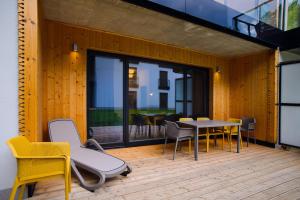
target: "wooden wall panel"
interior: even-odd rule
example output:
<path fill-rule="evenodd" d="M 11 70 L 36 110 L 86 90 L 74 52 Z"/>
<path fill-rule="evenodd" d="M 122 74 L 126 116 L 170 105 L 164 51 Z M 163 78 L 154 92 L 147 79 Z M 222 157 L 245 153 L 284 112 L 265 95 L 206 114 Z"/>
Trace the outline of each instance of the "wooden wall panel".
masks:
<path fill-rule="evenodd" d="M 44 140 L 48 139 L 47 121 L 57 118 L 71 118 L 76 121 L 82 140 L 86 141 L 86 75 L 87 49 L 92 49 L 102 51 L 129 55 L 191 65 L 212 68 L 211 91 L 210 99 L 211 101 L 211 117 L 218 119 L 227 119 L 228 115 L 229 101 L 229 73 L 228 60 L 199 52 L 164 44 L 155 43 L 150 41 L 114 34 L 99 30 L 95 30 L 72 26 L 52 21 L 45 21 L 44 38 L 43 78 L 43 124 Z M 219 77 L 214 77 L 214 68 L 221 65 L 222 71 Z M 72 42 L 76 42 L 79 48 L 79 52 L 72 52 L 71 49 Z"/>
<path fill-rule="evenodd" d="M 42 100 L 41 96 L 42 86 L 42 73 L 41 69 L 42 59 L 41 51 L 42 51 L 40 26 L 42 27 L 40 18 L 42 14 L 38 8 L 38 0 L 18 0 L 19 26 L 19 130 L 20 134 L 25 135 L 30 141 L 38 141 L 42 139 L 42 130 L 41 126 L 42 122 Z"/>
<path fill-rule="evenodd" d="M 229 99 L 230 103 L 229 112 L 230 117 L 254 116 L 257 120 L 257 139 L 268 142 L 273 143 L 276 141 L 276 125 L 277 123 L 275 113 L 276 85 L 275 77 L 276 77 L 275 69 L 276 65 L 275 54 L 274 50 L 262 53 L 238 58 L 231 60 L 230 75 L 230 97 Z"/>

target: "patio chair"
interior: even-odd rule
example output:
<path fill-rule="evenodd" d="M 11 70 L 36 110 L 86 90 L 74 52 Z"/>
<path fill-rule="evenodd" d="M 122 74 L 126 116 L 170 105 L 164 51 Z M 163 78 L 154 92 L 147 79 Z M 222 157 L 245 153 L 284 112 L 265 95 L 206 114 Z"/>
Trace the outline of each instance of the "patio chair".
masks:
<path fill-rule="evenodd" d="M 129 131 L 131 134 L 132 127 L 134 124 L 136 127 L 135 126 L 134 139 L 137 139 L 137 135 L 141 137 L 149 137 L 149 132 L 150 122 L 147 120 L 146 120 L 144 116 L 140 114 L 132 114 L 132 124 Z M 144 131 L 144 127 L 146 127 L 146 131 Z"/>
<path fill-rule="evenodd" d="M 172 139 L 176 140 L 175 147 L 173 155 L 173 160 L 175 160 L 176 152 L 178 144 L 179 141 L 190 140 L 194 135 L 194 129 L 192 128 L 182 128 L 178 126 L 175 122 L 167 121 L 166 122 L 166 134 L 165 143 L 164 147 L 163 152 L 165 152 L 167 141 L 168 139 Z"/>
<path fill-rule="evenodd" d="M 10 196 L 10 200 L 14 200 L 18 188 L 21 186 L 20 190 L 18 194 L 18 199 L 22 199 L 24 192 L 26 184 L 33 183 L 37 182 L 43 179 L 50 178 L 54 176 L 61 175 L 64 177 L 65 185 L 65 199 L 68 200 L 69 198 L 69 193 L 71 190 L 71 182 L 70 159 L 70 147 L 68 143 L 60 143 L 38 142 L 29 142 L 27 138 L 23 136 L 17 136 L 7 141 L 7 143 L 17 161 L 17 173 L 13 187 Z"/>
<path fill-rule="evenodd" d="M 225 132 L 223 133 L 227 134 L 228 144 L 229 142 L 230 147 L 230 151 L 232 151 L 232 137 L 233 135 L 237 135 L 239 134 L 238 131 L 238 127 L 236 126 L 232 126 L 234 127 L 230 126 L 231 127 L 226 126 L 227 127 L 223 127 L 225 128 Z M 228 122 L 239 123 L 241 126 L 242 124 L 242 120 L 240 119 L 233 118 L 229 118 Z M 243 141 L 241 136 L 240 140 L 241 148 L 243 148 Z"/>
<path fill-rule="evenodd" d="M 100 145 L 96 140 L 92 139 L 88 139 L 85 145 L 82 144 L 76 127 L 73 121 L 69 119 L 56 119 L 48 123 L 49 129 L 49 134 L 51 141 L 56 142 L 69 142 L 71 149 L 71 165 L 74 172 L 78 178 L 81 186 L 86 189 L 92 192 L 101 186 L 105 182 L 106 178 L 110 178 L 119 175 L 127 176 L 132 170 L 130 166 L 124 161 L 120 159 L 105 153 L 104 149 Z M 78 169 L 78 167 L 84 169 L 97 176 L 99 179 L 97 183 L 93 184 L 86 181 L 81 174 Z M 86 148 L 86 144 L 93 145 L 97 150 Z"/>
<path fill-rule="evenodd" d="M 224 128 L 208 128 L 207 127 L 206 132 L 205 134 L 198 135 L 200 136 L 205 135 L 206 137 L 206 151 L 209 152 L 209 148 L 210 136 L 214 136 L 214 144 L 216 147 L 217 141 L 217 137 L 218 135 L 222 135 L 222 150 L 224 150 Z M 210 120 L 209 118 L 205 117 L 199 117 L 198 116 L 197 121 L 201 121 Z"/>
<path fill-rule="evenodd" d="M 179 118 L 179 121 L 183 122 L 186 121 L 193 121 L 193 118 Z M 191 139 L 193 138 L 189 139 L 189 154 L 191 151 L 191 143 L 192 145 Z M 187 128 L 189 128 L 188 126 Z"/>
<path fill-rule="evenodd" d="M 254 143 L 256 144 L 256 136 L 255 131 L 256 123 L 256 119 L 253 117 L 242 117 L 242 123 L 241 130 L 242 132 L 247 133 L 247 148 L 249 145 L 250 132 L 254 133 L 253 134 Z"/>

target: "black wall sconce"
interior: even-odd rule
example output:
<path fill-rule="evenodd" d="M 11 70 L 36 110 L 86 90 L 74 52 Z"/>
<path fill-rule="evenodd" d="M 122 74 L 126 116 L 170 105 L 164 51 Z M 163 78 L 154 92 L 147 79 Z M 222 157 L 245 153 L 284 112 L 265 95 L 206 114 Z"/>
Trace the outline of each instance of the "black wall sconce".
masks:
<path fill-rule="evenodd" d="M 221 72 L 221 67 L 220 66 L 216 66 L 216 72 L 219 73 Z"/>
<path fill-rule="evenodd" d="M 78 52 L 78 44 L 75 42 L 73 42 L 72 45 L 72 51 L 74 52 Z"/>

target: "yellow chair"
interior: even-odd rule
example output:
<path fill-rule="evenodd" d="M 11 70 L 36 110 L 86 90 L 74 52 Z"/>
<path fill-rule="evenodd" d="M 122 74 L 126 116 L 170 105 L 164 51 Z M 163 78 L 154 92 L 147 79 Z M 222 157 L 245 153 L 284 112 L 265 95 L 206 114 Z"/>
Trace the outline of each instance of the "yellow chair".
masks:
<path fill-rule="evenodd" d="M 186 121 L 193 121 L 193 118 L 179 118 L 179 121 L 183 122 Z M 191 144 L 191 139 L 189 139 L 189 153 L 191 153 L 191 147 L 192 149 Z"/>
<path fill-rule="evenodd" d="M 211 129 L 207 128 L 205 134 L 201 134 L 201 136 L 205 135 L 206 137 L 206 151 L 209 152 L 209 148 L 210 136 L 215 136 L 215 146 L 216 144 L 216 136 L 218 135 L 222 135 L 222 149 L 224 149 L 224 132 L 223 128 L 222 130 L 215 131 L 215 129 Z M 210 120 L 209 118 L 205 117 L 199 117 L 198 116 L 197 121 Z"/>
<path fill-rule="evenodd" d="M 209 118 L 205 117 L 199 117 L 198 116 L 197 121 L 207 120 L 211 120 Z"/>
<path fill-rule="evenodd" d="M 71 182 L 70 159 L 70 145 L 67 143 L 33 142 L 29 142 L 27 138 L 23 136 L 18 136 L 6 141 L 11 150 L 14 156 L 17 160 L 17 173 L 13 187 L 10 196 L 10 200 L 14 200 L 18 187 L 21 186 L 21 191 L 19 192 L 18 199 L 22 199 L 26 184 L 31 183 L 37 182 L 43 179 L 54 176 L 60 175 L 64 175 L 65 187 L 65 199 L 68 200 L 69 198 L 69 193 L 71 190 Z"/>
<path fill-rule="evenodd" d="M 227 134 L 227 139 L 230 146 L 230 151 L 232 151 L 232 136 L 234 135 L 236 135 L 240 134 L 238 132 L 238 126 L 229 127 L 227 126 L 223 128 L 225 128 L 225 134 Z M 228 120 L 229 122 L 240 123 L 238 124 L 242 125 L 242 120 L 240 119 L 233 118 L 229 118 Z M 240 141 L 241 148 L 243 148 L 243 143 L 242 138 L 241 136 Z"/>

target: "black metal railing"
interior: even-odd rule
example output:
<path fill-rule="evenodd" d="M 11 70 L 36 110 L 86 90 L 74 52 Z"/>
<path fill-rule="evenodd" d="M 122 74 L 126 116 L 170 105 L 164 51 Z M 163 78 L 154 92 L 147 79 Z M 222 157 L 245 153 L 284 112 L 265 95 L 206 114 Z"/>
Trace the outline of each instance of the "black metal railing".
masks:
<path fill-rule="evenodd" d="M 161 90 L 169 90 L 170 88 L 170 80 L 168 79 L 158 79 L 158 88 Z"/>
<path fill-rule="evenodd" d="M 280 31 L 281 27 L 281 20 L 279 17 L 281 11 L 279 10 L 282 9 L 278 6 L 276 1 L 272 0 L 268 0 L 245 12 L 233 17 L 232 21 L 233 25 L 232 26 L 235 31 L 242 32 L 247 35 L 253 37 L 261 38 L 268 34 L 269 33 L 274 34 L 274 32 L 279 31 Z M 276 8 L 272 11 L 271 9 L 264 9 L 268 6 L 274 7 Z M 263 13 L 262 10 L 266 10 Z M 245 28 L 240 28 L 242 27 L 247 27 Z"/>

